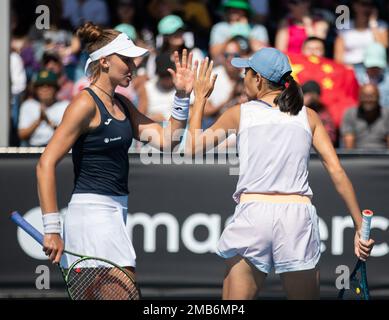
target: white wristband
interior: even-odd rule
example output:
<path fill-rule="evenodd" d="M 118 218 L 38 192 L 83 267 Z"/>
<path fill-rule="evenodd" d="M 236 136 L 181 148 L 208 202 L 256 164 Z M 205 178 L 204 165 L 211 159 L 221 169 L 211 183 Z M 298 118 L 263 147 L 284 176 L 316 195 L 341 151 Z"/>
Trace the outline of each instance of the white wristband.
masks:
<path fill-rule="evenodd" d="M 44 232 L 45 234 L 52 233 L 61 233 L 61 227 L 60 216 L 58 212 L 53 212 L 55 213 L 47 213 L 42 215 L 43 224 Z"/>
<path fill-rule="evenodd" d="M 171 116 L 177 120 L 186 120 L 188 119 L 189 109 L 190 98 L 189 97 L 185 98 L 178 98 L 175 94 L 173 103 Z"/>

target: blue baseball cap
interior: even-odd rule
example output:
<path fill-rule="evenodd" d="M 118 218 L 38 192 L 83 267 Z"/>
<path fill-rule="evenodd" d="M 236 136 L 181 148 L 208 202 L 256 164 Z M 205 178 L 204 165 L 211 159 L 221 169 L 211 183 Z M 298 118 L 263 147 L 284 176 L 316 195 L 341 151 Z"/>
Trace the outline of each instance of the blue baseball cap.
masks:
<path fill-rule="evenodd" d="M 292 69 L 287 56 L 283 53 L 277 49 L 273 48 L 266 47 L 261 49 L 249 58 L 248 59 L 238 58 L 232 58 L 231 63 L 234 67 L 241 68 L 251 68 L 259 74 L 266 79 L 271 81 L 275 83 L 282 84 L 282 80 L 285 75 L 291 73 Z"/>

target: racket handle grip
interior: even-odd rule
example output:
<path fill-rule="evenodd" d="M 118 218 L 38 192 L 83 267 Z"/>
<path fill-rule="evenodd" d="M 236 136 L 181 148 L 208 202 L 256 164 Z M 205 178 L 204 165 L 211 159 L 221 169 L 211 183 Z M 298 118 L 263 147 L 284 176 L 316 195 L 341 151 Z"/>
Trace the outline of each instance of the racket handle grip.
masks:
<path fill-rule="evenodd" d="M 23 218 L 19 213 L 15 211 L 11 214 L 10 219 L 17 225 L 21 228 L 39 243 L 43 246 L 43 235 L 36 229 Z"/>
<path fill-rule="evenodd" d="M 371 220 L 373 216 L 373 212 L 370 210 L 363 210 L 362 213 L 362 222 L 361 235 L 361 239 L 366 241 L 369 240 L 370 236 Z"/>

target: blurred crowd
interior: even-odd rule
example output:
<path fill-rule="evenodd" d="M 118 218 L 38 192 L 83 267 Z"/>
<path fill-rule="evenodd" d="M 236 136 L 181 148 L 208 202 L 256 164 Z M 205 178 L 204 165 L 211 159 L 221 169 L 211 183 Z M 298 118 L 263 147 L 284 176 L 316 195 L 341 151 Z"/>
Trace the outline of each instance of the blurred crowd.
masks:
<path fill-rule="evenodd" d="M 387 55 L 388 47 L 389 0 L 356 0 L 352 1 L 318 0 L 116 0 L 41 0 L 31 1 L 13 0 L 11 15 L 11 45 L 10 68 L 12 97 L 10 146 L 45 146 L 59 123 L 70 100 L 90 83 L 83 71 L 88 57 L 75 33 L 78 27 L 88 21 L 123 32 L 138 45 L 149 49 L 150 54 L 138 62 L 138 73 L 128 88 L 118 87 L 117 91 L 130 99 L 139 110 L 155 121 L 163 122 L 169 119 L 173 97 L 175 93 L 172 78 L 167 69 L 173 68 L 172 55 L 175 50 L 186 48 L 192 52 L 195 59 L 200 60 L 209 55 L 215 63 L 214 70 L 218 75 L 214 90 L 205 108 L 204 128 L 208 127 L 229 107 L 248 101 L 244 90 L 242 70 L 231 67 L 230 59 L 240 56 L 246 57 L 266 46 L 273 46 L 287 53 L 292 65 L 294 78 L 302 85 L 305 105 L 318 112 L 335 147 L 350 149 L 389 149 L 389 72 Z M 37 16 L 34 9 L 39 5 L 47 5 L 50 10 L 50 28 L 40 30 L 35 23 Z M 350 22 L 343 15 L 335 9 L 340 5 L 347 5 L 350 10 Z"/>

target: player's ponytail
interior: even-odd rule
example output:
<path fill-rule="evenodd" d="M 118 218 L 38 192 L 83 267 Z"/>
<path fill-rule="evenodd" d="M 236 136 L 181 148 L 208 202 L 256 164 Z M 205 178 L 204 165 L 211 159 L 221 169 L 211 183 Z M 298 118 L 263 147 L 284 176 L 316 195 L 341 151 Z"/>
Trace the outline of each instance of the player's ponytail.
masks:
<path fill-rule="evenodd" d="M 283 80 L 285 83 L 284 88 L 280 95 L 275 98 L 274 102 L 279 108 L 281 112 L 288 113 L 292 115 L 297 115 L 303 107 L 304 102 L 303 93 L 300 85 L 293 79 L 292 75 L 287 74 Z"/>

